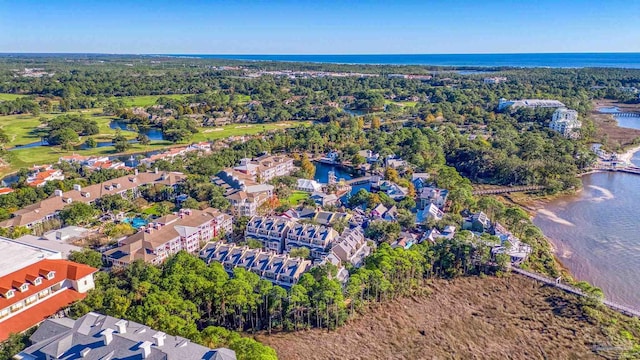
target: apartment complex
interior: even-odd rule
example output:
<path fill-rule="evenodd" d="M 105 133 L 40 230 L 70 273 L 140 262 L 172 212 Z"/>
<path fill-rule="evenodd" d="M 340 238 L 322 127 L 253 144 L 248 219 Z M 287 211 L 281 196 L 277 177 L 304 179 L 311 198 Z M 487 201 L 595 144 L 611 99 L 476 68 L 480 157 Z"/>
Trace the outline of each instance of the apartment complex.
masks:
<path fill-rule="evenodd" d="M 276 285 L 290 287 L 297 283 L 302 274 L 311 267 L 311 261 L 299 258 L 294 258 L 290 257 L 286 254 L 276 254 L 258 249 L 251 249 L 245 246 L 241 247 L 231 244 L 227 244 L 220 242 L 210 242 L 200 251 L 200 257 L 208 264 L 214 261 L 222 264 L 227 272 L 232 274 L 234 268 L 239 267 L 243 268 L 256 274 L 262 278 L 270 281 Z"/>
<path fill-rule="evenodd" d="M 132 174 L 98 184 L 82 187 L 79 185 L 74 185 L 73 190 L 64 192 L 60 190 L 56 190 L 53 196 L 39 202 L 23 208 L 13 213 L 12 218 L 0 222 L 0 227 L 7 228 L 7 227 L 24 226 L 30 228 L 35 225 L 57 217 L 59 212 L 66 206 L 74 202 L 82 202 L 90 204 L 103 196 L 116 194 L 123 196 L 130 196 L 134 198 L 139 196 L 139 188 L 144 185 L 161 184 L 174 187 L 186 177 L 182 173 L 172 172 L 146 172 L 138 173 Z"/>
<path fill-rule="evenodd" d="M 98 270 L 82 264 L 60 259 L 60 254 L 35 247 L 0 238 L 0 249 L 5 260 L 0 260 L 0 341 L 6 340 L 11 333 L 20 333 L 38 324 L 61 309 L 76 301 L 83 299 L 88 291 L 94 288 L 93 274 Z"/>
<path fill-rule="evenodd" d="M 483 83 L 486 84 L 497 84 L 508 81 L 506 77 L 494 76 L 496 77 L 488 77 L 483 79 Z"/>
<path fill-rule="evenodd" d="M 192 253 L 197 253 L 202 243 L 206 242 L 223 233 L 232 233 L 232 217 L 215 209 L 209 208 L 204 210 L 183 209 L 178 213 L 164 216 L 147 225 L 138 232 L 120 241 L 117 247 L 104 253 L 105 259 L 114 266 L 126 266 L 137 259 L 154 264 L 160 264 L 169 256 L 182 250 Z"/>
<path fill-rule="evenodd" d="M 289 232 L 289 231 L 296 223 L 283 217 L 269 217 L 254 216 L 247 224 L 245 234 L 246 238 L 253 238 L 261 242 L 264 248 L 278 253 L 282 253 L 285 247 L 285 238 Z"/>
<path fill-rule="evenodd" d="M 224 348 L 212 349 L 196 344 L 185 338 L 170 335 L 135 322 L 111 317 L 91 312 L 76 320 L 64 318 L 46 320 L 30 338 L 32 345 L 19 353 L 13 358 L 21 360 L 81 359 L 90 360 L 129 359 L 168 360 L 235 360 L 236 356 L 234 351 Z"/>
<path fill-rule="evenodd" d="M 234 214 L 239 217 L 244 216 L 250 217 L 256 215 L 258 208 L 273 197 L 274 186 L 267 184 L 258 184 L 251 176 L 233 169 L 226 169 L 221 171 L 212 179 L 213 183 L 225 189 L 225 197 L 230 201 Z"/>
<path fill-rule="evenodd" d="M 578 119 L 578 111 L 565 108 L 558 108 L 553 114 L 552 119 L 549 125 L 549 128 L 559 133 L 563 136 L 567 138 L 575 138 L 579 137 L 579 133 L 576 129 L 580 129 L 582 124 Z"/>
<path fill-rule="evenodd" d="M 281 156 L 269 155 L 267 154 L 254 159 L 243 158 L 240 164 L 233 169 L 250 176 L 255 182 L 264 183 L 278 176 L 282 176 L 289 175 L 294 170 L 293 159 L 287 156 Z"/>
<path fill-rule="evenodd" d="M 290 228 L 286 235 L 284 245 L 287 253 L 296 248 L 305 247 L 309 249 L 311 257 L 315 259 L 319 259 L 327 256 L 332 246 L 339 235 L 337 231 L 332 228 L 320 225 L 297 223 Z"/>
<path fill-rule="evenodd" d="M 331 249 L 331 253 L 337 257 L 342 263 L 349 263 L 356 267 L 358 267 L 362 265 L 366 257 L 371 253 L 371 249 L 367 243 L 362 227 L 357 227 L 352 229 L 346 229 L 337 240 L 335 245 Z"/>

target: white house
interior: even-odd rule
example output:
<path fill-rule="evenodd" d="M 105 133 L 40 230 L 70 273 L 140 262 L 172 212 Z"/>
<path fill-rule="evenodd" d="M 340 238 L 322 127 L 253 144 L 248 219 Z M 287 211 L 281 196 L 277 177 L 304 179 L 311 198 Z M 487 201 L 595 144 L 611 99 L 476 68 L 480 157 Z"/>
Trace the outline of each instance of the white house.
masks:
<path fill-rule="evenodd" d="M 298 179 L 296 189 L 301 191 L 310 192 L 308 193 L 321 192 L 322 190 L 322 184 L 314 180 L 304 179 Z"/>

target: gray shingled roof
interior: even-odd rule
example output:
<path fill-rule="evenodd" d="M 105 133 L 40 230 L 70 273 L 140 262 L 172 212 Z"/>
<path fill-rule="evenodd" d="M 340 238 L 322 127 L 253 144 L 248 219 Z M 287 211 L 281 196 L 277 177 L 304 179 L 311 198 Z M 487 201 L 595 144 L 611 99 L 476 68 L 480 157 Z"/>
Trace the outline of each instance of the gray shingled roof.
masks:
<path fill-rule="evenodd" d="M 229 349 L 211 349 L 191 342 L 187 339 L 181 337 L 168 335 L 140 324 L 94 313 L 89 313 L 74 322 L 60 319 L 46 320 L 30 338 L 33 344 L 18 355 L 24 358 L 47 359 L 47 355 L 60 359 L 68 360 L 82 358 L 86 360 L 124 359 L 167 360 L 236 360 L 235 352 Z M 145 358 L 145 348 L 147 349 Z"/>

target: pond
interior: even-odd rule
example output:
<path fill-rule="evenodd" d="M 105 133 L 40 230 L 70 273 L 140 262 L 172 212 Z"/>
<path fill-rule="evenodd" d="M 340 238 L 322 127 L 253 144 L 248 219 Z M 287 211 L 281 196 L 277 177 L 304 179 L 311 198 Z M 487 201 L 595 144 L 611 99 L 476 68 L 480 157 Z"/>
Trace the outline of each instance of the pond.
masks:
<path fill-rule="evenodd" d="M 147 135 L 150 140 L 165 140 L 161 129 L 154 127 L 150 127 L 150 128 L 141 132 Z M 110 129 L 119 129 L 129 131 L 131 130 L 128 127 L 129 124 L 125 121 L 121 120 L 112 120 L 110 123 Z"/>

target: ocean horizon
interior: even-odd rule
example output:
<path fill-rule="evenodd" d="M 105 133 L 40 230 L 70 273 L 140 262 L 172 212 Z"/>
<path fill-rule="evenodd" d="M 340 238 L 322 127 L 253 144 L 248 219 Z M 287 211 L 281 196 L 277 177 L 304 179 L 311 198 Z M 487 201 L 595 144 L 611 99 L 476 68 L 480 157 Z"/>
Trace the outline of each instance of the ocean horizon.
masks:
<path fill-rule="evenodd" d="M 159 54 L 155 56 L 189 57 L 193 58 L 256 61 L 302 62 L 319 63 L 375 65 L 408 65 L 478 67 L 514 67 L 529 68 L 538 67 L 561 68 L 577 68 L 594 67 L 640 69 L 640 53 L 511 53 L 507 54 L 365 54 L 331 55 L 327 54 L 307 55 L 232 54 Z"/>

